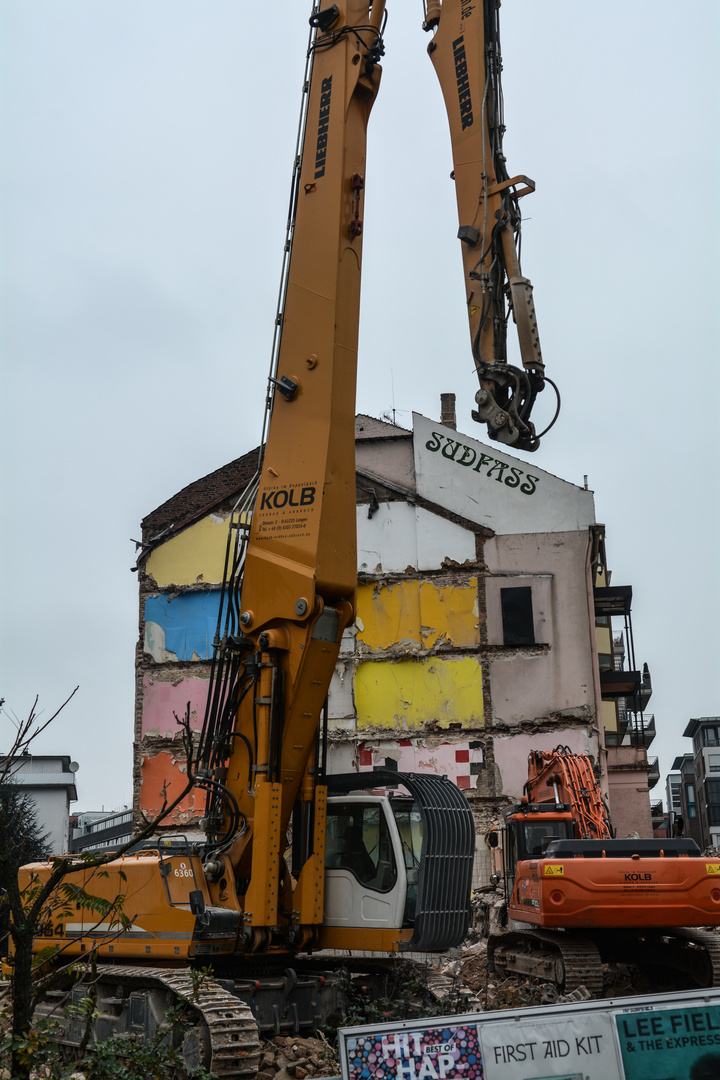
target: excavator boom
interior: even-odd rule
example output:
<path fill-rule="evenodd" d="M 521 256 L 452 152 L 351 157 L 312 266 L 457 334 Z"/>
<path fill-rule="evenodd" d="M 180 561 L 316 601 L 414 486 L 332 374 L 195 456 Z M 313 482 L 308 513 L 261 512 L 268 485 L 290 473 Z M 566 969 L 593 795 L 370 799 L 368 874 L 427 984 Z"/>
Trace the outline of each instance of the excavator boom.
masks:
<path fill-rule="evenodd" d="M 480 382 L 473 418 L 488 425 L 490 437 L 527 451 L 535 451 L 541 442 L 530 417 L 537 394 L 543 390 L 546 380 L 530 280 L 522 275 L 519 256 L 521 225 L 520 200 L 536 188 L 526 175 L 509 175 L 501 141 L 505 130 L 502 94 L 498 4 L 489 1 L 473 4 L 456 0 L 428 3 L 427 29 L 436 29 L 428 50 L 441 86 L 450 124 L 459 225 L 473 359 Z M 508 362 L 507 327 L 510 316 L 516 324 L 521 362 L 519 367 Z"/>

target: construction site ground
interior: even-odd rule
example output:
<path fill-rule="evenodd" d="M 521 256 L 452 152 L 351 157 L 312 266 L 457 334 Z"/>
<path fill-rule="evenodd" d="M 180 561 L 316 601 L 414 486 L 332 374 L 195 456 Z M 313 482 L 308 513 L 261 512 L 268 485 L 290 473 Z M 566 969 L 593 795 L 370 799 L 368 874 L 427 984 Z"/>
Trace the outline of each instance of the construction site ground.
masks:
<path fill-rule="evenodd" d="M 384 972 L 368 975 L 341 969 L 341 978 L 346 980 L 346 1011 L 342 1026 L 369 1023 L 383 1023 L 414 1018 L 546 1005 L 565 1000 L 553 984 L 518 976 L 500 977 L 487 969 L 487 930 L 496 929 L 501 905 L 498 895 L 488 890 L 484 895 L 473 897 L 474 926 L 463 946 L 432 960 L 397 958 L 386 962 Z M 334 1027 L 314 1035 L 279 1035 L 263 1040 L 257 1080 L 305 1080 L 309 1078 L 338 1076 L 340 1071 Z M 603 964 L 603 998 L 614 998 L 677 990 L 678 986 L 669 981 L 665 984 L 654 971 L 651 976 L 628 964 Z M 0 1018 L 0 1028 L 7 1030 L 9 1019 L 6 999 Z M 5 1080 L 10 1074 L 0 1067 L 0 1080 Z M 84 1080 L 82 1072 L 76 1071 L 73 1080 Z M 40 1078 L 50 1074 L 40 1069 L 34 1075 Z"/>

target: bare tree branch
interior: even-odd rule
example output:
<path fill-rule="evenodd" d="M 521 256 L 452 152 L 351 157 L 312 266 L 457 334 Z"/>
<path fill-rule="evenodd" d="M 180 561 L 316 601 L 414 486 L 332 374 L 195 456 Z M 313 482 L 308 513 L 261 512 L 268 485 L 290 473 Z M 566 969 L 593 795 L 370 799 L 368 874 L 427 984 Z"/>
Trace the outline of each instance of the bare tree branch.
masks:
<path fill-rule="evenodd" d="M 41 723 L 37 715 L 38 695 L 35 699 L 28 716 L 25 720 L 18 722 L 16 735 L 10 750 L 0 761 L 0 784 L 6 782 L 13 766 L 13 758 L 21 756 L 28 751 L 30 745 L 57 717 L 77 693 L 80 686 L 76 686 L 68 697 L 47 720 Z M 4 703 L 4 699 L 0 699 L 0 708 Z"/>
<path fill-rule="evenodd" d="M 0 828 L 0 872 L 8 883 L 5 901 L 11 912 L 10 934 L 14 944 L 14 972 L 12 987 L 14 1015 L 12 1032 L 17 1036 L 26 1031 L 30 1025 L 35 1007 L 41 996 L 68 971 L 79 966 L 77 958 L 50 972 L 40 970 L 33 974 L 33 942 L 39 929 L 63 904 L 71 902 L 70 893 L 62 897 L 57 891 L 67 878 L 82 873 L 85 877 L 83 884 L 77 886 L 80 903 L 85 898 L 94 899 L 87 892 L 87 885 L 101 868 L 117 861 L 125 854 L 150 838 L 160 824 L 167 819 L 189 794 L 195 785 L 190 701 L 183 718 L 174 717 L 180 727 L 187 765 L 186 783 L 178 795 L 169 803 L 165 788 L 160 812 L 151 820 L 147 819 L 139 833 L 113 851 L 61 856 L 52 860 L 46 877 L 34 876 L 26 888 L 21 890 L 17 874 L 17 866 L 13 864 L 8 843 L 7 829 Z M 47 721 L 39 722 L 37 714 L 37 696 L 27 718 L 18 724 L 15 738 L 7 756 L 0 757 L 0 784 L 9 781 L 15 758 L 29 752 L 30 745 L 52 722 L 74 697 L 77 687 Z M 122 935 L 128 927 L 123 925 L 114 930 L 113 921 L 123 920 L 122 904 L 127 897 L 119 893 L 114 901 L 102 901 L 105 906 L 93 929 L 97 929 L 110 917 L 108 933 L 92 944 L 86 958 L 93 958 L 102 946 Z M 67 944 L 43 960 L 50 964 L 68 948 Z"/>

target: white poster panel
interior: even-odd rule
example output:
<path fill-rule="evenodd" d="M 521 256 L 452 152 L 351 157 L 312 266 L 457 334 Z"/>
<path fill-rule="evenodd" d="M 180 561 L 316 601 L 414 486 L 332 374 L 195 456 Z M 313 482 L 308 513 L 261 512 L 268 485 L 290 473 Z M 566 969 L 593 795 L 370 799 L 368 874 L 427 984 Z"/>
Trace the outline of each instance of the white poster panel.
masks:
<path fill-rule="evenodd" d="M 546 1016 L 535 1021 L 526 1015 L 515 1021 L 479 1024 L 485 1080 L 569 1080 L 622 1080 L 623 1075 L 619 1061 L 611 1018 L 607 1012 L 584 1015 L 566 1015 L 555 1018 Z"/>

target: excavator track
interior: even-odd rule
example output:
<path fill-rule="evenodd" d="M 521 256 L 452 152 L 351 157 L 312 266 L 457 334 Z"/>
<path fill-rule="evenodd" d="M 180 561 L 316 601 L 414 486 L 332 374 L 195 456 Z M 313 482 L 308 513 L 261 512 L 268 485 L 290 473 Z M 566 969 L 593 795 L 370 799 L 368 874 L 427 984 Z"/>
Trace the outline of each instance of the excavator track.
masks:
<path fill-rule="evenodd" d="M 594 998 L 602 996 L 603 982 L 603 970 L 599 950 L 594 942 L 559 932 L 547 931 L 521 930 L 499 935 L 491 935 L 488 941 L 488 965 L 502 975 L 516 974 L 529 976 L 553 983 L 563 992 L 568 993 L 583 985 Z"/>
<path fill-rule="evenodd" d="M 203 1066 L 222 1080 L 249 1080 L 257 1074 L 261 1049 L 256 1024 L 249 1006 L 238 997 L 221 987 L 210 977 L 194 978 L 191 972 L 175 969 L 98 965 L 96 1015 L 93 1035 L 100 1040 L 112 1033 L 145 1036 L 168 1026 L 166 1019 L 167 1009 L 180 1002 L 187 1003 L 190 1013 L 190 1023 L 182 1038 L 181 1051 L 187 1067 L 191 1069 Z M 71 1022 L 62 1041 L 71 1047 L 79 1043 L 77 1022 Z M 88 994 L 90 984 L 80 983 L 72 991 L 73 1001 Z"/>
<path fill-rule="evenodd" d="M 488 941 L 488 964 L 502 975 L 528 976 L 553 983 L 562 991 L 567 993 L 584 985 L 594 998 L 602 997 L 603 987 L 603 962 L 618 962 L 652 969 L 674 972 L 678 978 L 678 989 L 720 986 L 720 936 L 701 929 L 689 928 L 670 928 L 653 931 L 594 933 L 592 939 L 576 937 L 570 933 L 539 930 L 512 931 L 505 934 L 491 935 Z"/>
<path fill-rule="evenodd" d="M 720 986 L 720 936 L 701 929 L 680 929 L 673 932 L 675 937 L 686 943 L 685 948 L 689 946 L 695 946 L 703 950 L 707 958 L 707 964 L 711 980 L 705 985 L 712 986 Z"/>
<path fill-rule="evenodd" d="M 702 988 L 720 985 L 720 936 L 701 929 L 693 928 L 668 928 L 654 931 L 622 932 L 604 935 L 598 942 L 603 958 L 611 962 L 621 962 L 655 970 L 673 972 L 693 985 Z"/>

